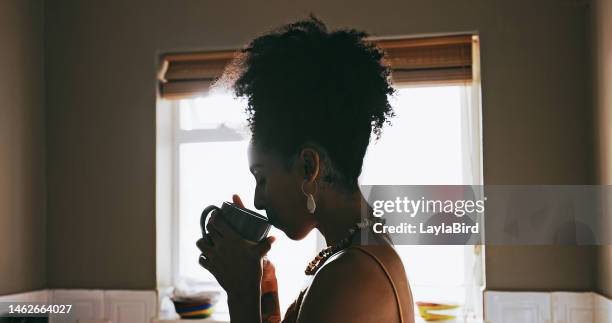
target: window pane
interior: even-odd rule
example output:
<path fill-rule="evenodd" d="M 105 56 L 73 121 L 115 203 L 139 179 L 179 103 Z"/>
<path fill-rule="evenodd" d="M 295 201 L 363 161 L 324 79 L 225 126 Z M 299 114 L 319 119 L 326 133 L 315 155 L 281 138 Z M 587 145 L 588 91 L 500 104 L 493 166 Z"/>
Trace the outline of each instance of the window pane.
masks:
<path fill-rule="evenodd" d="M 222 124 L 231 128 L 242 128 L 246 126 L 246 113 L 244 112 L 245 102 L 237 99 L 228 94 L 218 94 L 194 99 L 181 101 L 179 110 L 180 128 L 184 130 L 205 129 L 213 129 Z"/>
<path fill-rule="evenodd" d="M 220 206 L 223 201 L 231 201 L 231 195 L 238 192 L 246 206 L 253 197 L 254 181 L 248 169 L 247 152 L 247 141 L 238 142 L 217 142 L 180 144 L 179 149 L 179 211 L 180 215 L 179 224 L 179 235 L 180 239 L 179 252 L 179 275 L 214 281 L 214 277 L 198 265 L 199 251 L 195 245 L 195 241 L 201 237 L 201 231 L 199 221 L 202 210 L 207 206 L 213 204 Z"/>
<path fill-rule="evenodd" d="M 281 308 L 281 313 L 284 314 L 288 306 L 296 299 L 306 280 L 306 276 L 304 271 L 308 263 L 313 259 L 317 252 L 317 235 L 314 229 L 305 239 L 298 241 L 294 241 L 290 239 L 280 230 L 274 228 L 269 233 L 279 239 L 273 243 L 273 247 L 269 253 L 269 259 L 275 266 L 279 289 L 279 300 Z"/>
<path fill-rule="evenodd" d="M 179 276 L 214 282 L 214 277 L 198 265 L 199 252 L 194 242 L 201 237 L 199 221 L 201 210 L 211 204 L 219 205 L 224 201 L 231 200 L 231 195 L 238 192 L 247 208 L 254 209 L 253 201 L 255 182 L 248 168 L 247 152 L 248 140 L 232 142 L 208 142 L 179 144 L 179 201 L 180 205 L 179 236 Z M 278 238 L 269 254 L 269 259 L 275 264 L 279 288 L 280 305 L 283 313 L 297 295 L 302 287 L 305 279 L 304 270 L 306 266 L 316 253 L 316 235 L 314 231 L 302 241 L 292 241 L 280 230 L 273 228 L 270 233 Z"/>
<path fill-rule="evenodd" d="M 411 283 L 415 285 L 424 286 L 435 286 L 439 287 L 462 286 L 464 283 L 465 270 L 464 265 L 464 246 L 460 245 L 439 246 L 419 245 L 397 245 L 396 249 L 403 259 L 406 271 Z"/>
<path fill-rule="evenodd" d="M 458 185 L 463 183 L 462 172 L 461 125 L 461 95 L 462 87 L 458 86 L 423 87 L 400 88 L 392 101 L 396 116 L 391 119 L 392 125 L 385 125 L 380 140 L 371 142 L 364 160 L 363 172 L 360 178 L 360 183 L 367 185 L 384 184 L 395 185 Z"/>
<path fill-rule="evenodd" d="M 366 185 L 464 185 L 463 164 L 469 161 L 468 152 L 462 146 L 462 109 L 467 109 L 462 101 L 463 86 L 438 86 L 436 87 L 414 87 L 398 89 L 392 103 L 396 116 L 391 119 L 392 125 L 384 127 L 381 138 L 376 142 L 372 141 L 365 158 L 360 183 Z M 465 246 L 403 246 L 397 245 L 396 249 L 404 264 L 412 289 L 415 301 L 429 301 L 465 303 Z"/>

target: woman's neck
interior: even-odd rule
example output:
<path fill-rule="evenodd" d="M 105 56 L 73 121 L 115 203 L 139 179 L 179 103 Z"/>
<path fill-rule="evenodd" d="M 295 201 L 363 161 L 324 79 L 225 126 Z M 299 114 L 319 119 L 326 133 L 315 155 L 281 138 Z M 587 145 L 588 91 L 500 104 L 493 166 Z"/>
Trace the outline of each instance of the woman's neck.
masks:
<path fill-rule="evenodd" d="M 317 229 L 321 232 L 325 239 L 328 246 L 334 245 L 349 235 L 349 230 L 357 223 L 361 221 L 362 211 L 370 212 L 370 208 L 360 191 L 350 193 L 339 193 L 335 192 L 321 195 L 318 202 L 316 215 L 317 219 Z"/>

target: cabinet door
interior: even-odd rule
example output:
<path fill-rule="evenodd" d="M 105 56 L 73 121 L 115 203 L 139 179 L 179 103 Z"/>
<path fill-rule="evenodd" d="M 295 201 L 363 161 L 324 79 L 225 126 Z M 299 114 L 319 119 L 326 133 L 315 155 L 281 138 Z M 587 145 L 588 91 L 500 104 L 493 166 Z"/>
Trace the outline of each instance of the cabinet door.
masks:
<path fill-rule="evenodd" d="M 100 320 L 104 318 L 103 308 L 104 304 L 104 292 L 101 290 L 55 290 L 51 292 L 51 302 L 60 306 L 64 306 L 71 305 L 69 313 L 59 313 L 50 315 L 50 323 L 76 323 L 80 320 L 88 319 L 93 320 Z"/>
<path fill-rule="evenodd" d="M 593 312 L 593 297 L 592 293 L 579 293 L 557 292 L 552 292 L 552 305 L 553 323 L 594 323 Z"/>
<path fill-rule="evenodd" d="M 612 300 L 598 294 L 593 294 L 594 319 L 594 323 L 612 323 Z"/>
<path fill-rule="evenodd" d="M 156 293 L 152 291 L 105 291 L 105 313 L 104 317 L 114 323 L 149 323 L 156 315 Z"/>
<path fill-rule="evenodd" d="M 549 293 L 513 292 L 491 292 L 487 291 L 485 294 L 485 321 L 488 323 L 551 323 L 551 297 Z"/>

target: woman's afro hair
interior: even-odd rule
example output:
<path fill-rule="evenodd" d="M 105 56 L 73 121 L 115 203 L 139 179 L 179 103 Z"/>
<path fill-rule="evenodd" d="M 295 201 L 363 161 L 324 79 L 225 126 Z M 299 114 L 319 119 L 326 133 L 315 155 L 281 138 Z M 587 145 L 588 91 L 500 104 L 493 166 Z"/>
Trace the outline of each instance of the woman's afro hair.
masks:
<path fill-rule="evenodd" d="M 226 73 L 232 74 L 234 95 L 248 99 L 247 113 L 253 143 L 281 154 L 287 161 L 309 142 L 322 147 L 332 163 L 336 174 L 324 179 L 350 189 L 357 189 L 357 180 L 361 172 L 364 157 L 372 132 L 379 139 L 383 125 L 395 114 L 387 98 L 395 92 L 389 82 L 390 71 L 383 63 L 383 53 L 373 44 L 365 40 L 367 33 L 350 29 L 329 32 L 321 21 L 312 16 L 308 19 L 283 26 L 279 29 L 255 39 L 245 47 Z"/>

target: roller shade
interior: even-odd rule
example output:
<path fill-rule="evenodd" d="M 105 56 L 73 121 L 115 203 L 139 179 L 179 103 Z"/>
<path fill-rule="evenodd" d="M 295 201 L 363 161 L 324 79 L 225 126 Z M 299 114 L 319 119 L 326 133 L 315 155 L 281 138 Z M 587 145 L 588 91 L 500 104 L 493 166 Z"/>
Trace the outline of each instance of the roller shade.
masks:
<path fill-rule="evenodd" d="M 232 51 L 218 51 L 216 52 L 188 53 L 180 54 L 171 54 L 163 56 L 162 65 L 158 77 L 160 84 L 160 93 L 163 98 L 180 98 L 196 96 L 205 94 L 208 90 L 213 82 L 222 74 L 226 65 L 233 59 L 236 52 Z"/>
<path fill-rule="evenodd" d="M 468 82 L 472 81 L 472 48 L 474 40 L 472 35 L 384 40 L 370 40 L 385 52 L 385 60 L 392 70 L 392 79 L 395 84 L 409 84 L 444 83 Z M 164 55 L 158 76 L 161 96 L 170 99 L 190 97 L 206 94 L 211 85 L 222 73 L 226 65 L 235 57 L 236 51 L 217 51 L 215 52 L 185 53 Z"/>
<path fill-rule="evenodd" d="M 384 40 L 376 41 L 376 45 L 385 52 L 387 63 L 391 68 L 393 82 L 399 84 L 444 83 L 469 82 L 472 80 L 472 55 L 473 37 L 469 35 L 427 38 Z"/>

